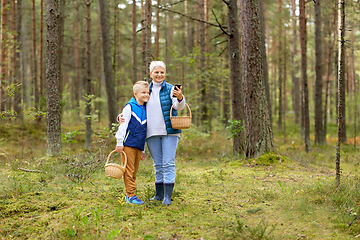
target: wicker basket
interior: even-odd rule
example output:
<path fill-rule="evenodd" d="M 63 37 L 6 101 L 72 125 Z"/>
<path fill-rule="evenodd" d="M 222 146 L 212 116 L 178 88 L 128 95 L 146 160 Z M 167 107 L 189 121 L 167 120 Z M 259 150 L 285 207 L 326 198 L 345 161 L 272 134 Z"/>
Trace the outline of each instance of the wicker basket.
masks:
<path fill-rule="evenodd" d="M 127 162 L 127 157 L 124 151 L 121 152 L 123 153 L 125 158 L 125 162 L 124 166 L 114 163 L 108 163 L 111 155 L 116 151 L 114 150 L 108 155 L 106 164 L 105 165 L 105 173 L 107 177 L 115 178 L 117 179 L 121 179 L 124 174 Z"/>
<path fill-rule="evenodd" d="M 172 116 L 172 110 L 174 105 L 173 104 L 170 110 L 170 117 L 172 128 L 177 129 L 186 129 L 190 128 L 191 124 L 191 120 L 192 118 L 191 114 L 191 110 L 189 106 L 185 103 L 189 111 L 190 116 Z"/>

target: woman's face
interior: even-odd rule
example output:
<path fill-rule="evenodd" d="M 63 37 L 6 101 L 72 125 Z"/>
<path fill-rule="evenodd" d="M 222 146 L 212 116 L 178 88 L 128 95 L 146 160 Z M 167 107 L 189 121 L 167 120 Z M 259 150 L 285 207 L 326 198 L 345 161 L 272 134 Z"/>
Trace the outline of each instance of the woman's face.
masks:
<path fill-rule="evenodd" d="M 151 79 L 152 78 L 154 82 L 158 83 L 162 83 L 160 82 L 164 81 L 166 73 L 164 68 L 160 66 L 156 66 L 156 68 L 155 66 L 150 74 Z"/>

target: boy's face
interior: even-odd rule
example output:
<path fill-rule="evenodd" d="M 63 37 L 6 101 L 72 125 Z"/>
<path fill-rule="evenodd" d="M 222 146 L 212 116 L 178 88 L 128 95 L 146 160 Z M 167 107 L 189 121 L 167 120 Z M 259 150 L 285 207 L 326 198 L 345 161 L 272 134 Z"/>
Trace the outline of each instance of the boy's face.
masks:
<path fill-rule="evenodd" d="M 148 102 L 149 98 L 149 88 L 147 87 L 140 87 L 138 91 L 134 93 L 135 98 L 137 102 L 141 105 L 142 105 L 147 102 Z"/>

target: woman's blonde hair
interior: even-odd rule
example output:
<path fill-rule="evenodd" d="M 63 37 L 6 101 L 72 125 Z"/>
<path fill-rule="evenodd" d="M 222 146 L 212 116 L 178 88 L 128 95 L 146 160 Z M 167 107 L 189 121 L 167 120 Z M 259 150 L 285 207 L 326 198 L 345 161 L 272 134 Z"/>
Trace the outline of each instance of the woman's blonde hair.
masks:
<path fill-rule="evenodd" d="M 147 87 L 147 88 L 149 87 L 149 83 L 145 81 L 144 81 L 140 80 L 142 81 L 137 81 L 133 86 L 133 92 L 136 93 L 141 89 L 139 88 L 143 88 Z"/>
<path fill-rule="evenodd" d="M 162 61 L 152 61 L 150 64 L 149 71 L 150 69 L 150 72 L 151 74 L 154 68 L 160 66 L 158 67 L 163 67 L 166 73 L 166 67 L 164 62 Z"/>

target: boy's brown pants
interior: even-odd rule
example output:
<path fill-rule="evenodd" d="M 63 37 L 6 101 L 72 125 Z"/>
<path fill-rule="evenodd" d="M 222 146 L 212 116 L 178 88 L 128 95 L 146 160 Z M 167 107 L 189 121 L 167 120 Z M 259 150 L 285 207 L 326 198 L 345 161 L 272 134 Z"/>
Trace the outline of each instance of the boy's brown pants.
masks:
<path fill-rule="evenodd" d="M 136 173 L 137 173 L 142 152 L 141 150 L 131 147 L 126 147 L 125 145 L 124 150 L 125 154 L 126 152 L 127 158 L 127 162 L 126 169 L 124 175 L 124 182 L 125 186 L 126 194 L 129 198 L 134 196 L 135 195 L 136 187 L 136 182 L 135 184 L 136 178 Z M 123 153 L 122 155 L 121 153 L 123 165 L 125 163 L 125 159 Z"/>

